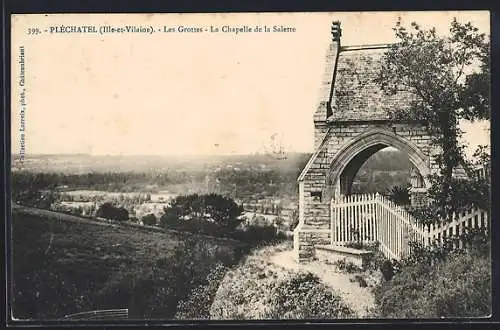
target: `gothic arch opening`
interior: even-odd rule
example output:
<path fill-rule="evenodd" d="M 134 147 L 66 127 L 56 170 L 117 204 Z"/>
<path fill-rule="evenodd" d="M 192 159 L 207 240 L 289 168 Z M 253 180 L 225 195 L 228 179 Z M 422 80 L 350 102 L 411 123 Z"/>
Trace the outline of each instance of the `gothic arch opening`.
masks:
<path fill-rule="evenodd" d="M 379 144 L 366 149 L 355 157 L 348 165 L 341 174 L 341 194 L 346 195 L 355 194 L 376 193 L 380 193 L 384 195 L 391 195 L 394 187 L 405 188 L 410 186 L 414 192 L 425 188 L 422 176 L 414 165 L 410 162 L 407 154 L 397 149 L 381 144 Z M 400 195 L 403 191 L 404 190 L 400 190 Z"/>
<path fill-rule="evenodd" d="M 408 155 L 409 162 L 411 165 L 412 172 L 410 173 L 412 186 L 419 189 L 427 186 L 427 177 L 430 172 L 425 155 L 411 142 L 395 134 L 379 130 L 366 133 L 359 136 L 340 150 L 333 158 L 328 176 L 328 182 L 330 187 L 329 192 L 330 198 L 351 194 L 354 180 L 361 167 L 365 164 L 368 159 L 381 150 L 388 147 L 394 148 Z"/>

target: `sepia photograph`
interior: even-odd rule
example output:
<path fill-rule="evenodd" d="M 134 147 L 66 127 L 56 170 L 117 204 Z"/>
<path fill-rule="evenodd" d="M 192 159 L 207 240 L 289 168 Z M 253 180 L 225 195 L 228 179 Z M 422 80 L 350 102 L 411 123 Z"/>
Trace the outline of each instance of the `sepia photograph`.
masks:
<path fill-rule="evenodd" d="M 9 315 L 11 323 L 57 321 L 79 324 L 91 321 L 155 321 L 336 320 L 418 319 L 489 319 L 492 314 L 490 104 L 490 13 L 486 11 L 384 11 L 356 12 L 81 14 L 11 14 L 10 202 Z"/>

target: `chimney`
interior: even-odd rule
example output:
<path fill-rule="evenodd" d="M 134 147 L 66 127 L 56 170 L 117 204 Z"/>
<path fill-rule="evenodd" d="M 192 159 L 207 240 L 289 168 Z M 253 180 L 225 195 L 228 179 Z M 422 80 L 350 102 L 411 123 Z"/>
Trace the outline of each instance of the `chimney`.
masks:
<path fill-rule="evenodd" d="M 334 20 L 331 25 L 332 43 L 333 50 L 335 53 L 335 58 L 333 70 L 333 76 L 331 76 L 330 92 L 327 104 L 326 114 L 326 118 L 329 118 L 333 113 L 332 105 L 333 97 L 333 93 L 336 73 L 337 67 L 338 57 L 341 47 L 341 43 L 340 39 L 342 34 L 340 21 Z"/>
<path fill-rule="evenodd" d="M 341 32 L 340 21 L 333 21 L 332 24 L 331 28 L 332 40 L 333 42 L 337 42 L 339 47 L 340 47 L 340 42 Z"/>
<path fill-rule="evenodd" d="M 325 71 L 321 82 L 320 101 L 314 115 L 314 121 L 320 123 L 324 122 L 333 114 L 332 105 L 333 86 L 335 81 L 336 70 L 338 57 L 341 48 L 340 43 L 341 32 L 340 21 L 333 21 L 331 25 L 331 30 L 332 38 L 326 54 L 325 63 Z M 322 136 L 323 135 L 319 134 L 318 139 Z"/>

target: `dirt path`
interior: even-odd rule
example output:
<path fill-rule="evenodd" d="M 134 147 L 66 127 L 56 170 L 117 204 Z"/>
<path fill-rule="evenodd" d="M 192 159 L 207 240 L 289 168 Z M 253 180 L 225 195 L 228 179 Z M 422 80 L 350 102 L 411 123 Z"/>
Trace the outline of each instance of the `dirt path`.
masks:
<path fill-rule="evenodd" d="M 339 272 L 335 266 L 326 264 L 321 262 L 313 262 L 298 264 L 293 257 L 293 251 L 288 250 L 275 253 L 268 256 L 270 262 L 283 268 L 298 271 L 308 271 L 318 276 L 324 283 L 340 293 L 345 302 L 355 311 L 360 318 L 366 317 L 370 308 L 374 306 L 374 298 L 370 287 L 360 287 L 358 282 L 349 280 L 354 278 L 355 274 L 350 274 Z"/>

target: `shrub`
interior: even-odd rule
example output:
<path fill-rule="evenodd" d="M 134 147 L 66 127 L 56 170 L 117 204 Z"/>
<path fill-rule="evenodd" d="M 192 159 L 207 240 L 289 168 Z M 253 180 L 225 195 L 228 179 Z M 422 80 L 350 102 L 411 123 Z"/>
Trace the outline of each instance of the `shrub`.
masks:
<path fill-rule="evenodd" d="M 387 259 L 383 253 L 379 250 L 375 250 L 372 254 L 365 257 L 366 267 L 367 269 L 372 270 L 381 270 L 382 265 Z"/>
<path fill-rule="evenodd" d="M 261 260 L 250 258 L 242 265 L 227 273 L 220 285 L 210 311 L 211 319 L 302 319 L 306 318 L 313 319 L 348 318 L 354 316 L 354 312 L 344 304 L 340 297 L 320 282 L 318 278 L 312 274 L 296 273 L 271 267 Z"/>
<path fill-rule="evenodd" d="M 287 278 L 279 283 L 272 289 L 268 299 L 269 309 L 266 314 L 266 318 L 281 319 L 339 319 L 352 317 L 354 313 L 349 307 L 344 304 L 340 297 L 331 291 L 324 285 L 320 282 L 318 277 L 310 273 L 299 273 Z"/>
<path fill-rule="evenodd" d="M 177 307 L 177 311 L 175 319 L 210 319 L 210 308 L 220 283 L 222 280 L 228 269 L 225 265 L 219 263 L 213 266 L 202 283 L 193 289 L 187 298 L 180 301 Z"/>
<path fill-rule="evenodd" d="M 351 262 L 346 262 L 345 267 L 346 272 L 351 273 L 359 272 L 363 270 L 358 266 Z"/>
<path fill-rule="evenodd" d="M 380 271 L 382 272 L 384 280 L 386 281 L 390 281 L 393 278 L 394 274 L 394 270 L 393 263 L 389 260 L 384 260 L 381 265 L 380 267 Z"/>
<path fill-rule="evenodd" d="M 259 278 L 259 274 L 263 272 L 264 266 L 256 259 L 249 258 L 236 268 L 228 272 L 222 281 L 217 291 L 213 302 L 210 308 L 210 319 L 262 319 L 264 315 L 263 309 L 266 304 L 265 301 L 269 295 L 270 287 L 276 285 L 276 281 L 272 275 Z"/>
<path fill-rule="evenodd" d="M 206 222 L 214 222 L 220 229 L 233 230 L 243 221 L 238 218 L 243 213 L 243 208 L 235 203 L 231 198 L 212 193 L 203 195 L 194 194 L 177 196 L 174 200 L 171 201 L 169 206 L 164 209 L 165 213 L 160 223 L 167 224 L 174 219 L 188 219 L 199 224 Z"/>
<path fill-rule="evenodd" d="M 231 235 L 233 238 L 254 246 L 264 245 L 272 243 L 276 243 L 279 241 L 285 240 L 287 237 L 282 233 L 278 233 L 277 229 L 273 225 L 260 226 L 254 225 L 250 225 L 244 230 L 236 231 Z"/>
<path fill-rule="evenodd" d="M 354 280 L 359 283 L 359 286 L 362 287 L 367 287 L 368 285 L 368 284 L 364 278 L 363 276 L 359 275 L 355 275 Z"/>
<path fill-rule="evenodd" d="M 231 265 L 240 258 L 245 246 L 233 241 L 221 240 L 184 233 L 167 233 L 138 231 L 128 227 L 113 229 L 105 227 L 62 221 L 41 216 L 29 215 L 16 211 L 13 232 L 13 315 L 20 319 L 56 319 L 68 314 L 99 309 L 128 308 L 130 318 L 174 318 L 179 301 L 186 301 L 192 290 L 206 283 L 208 274 L 215 264 Z"/>
<path fill-rule="evenodd" d="M 362 269 L 350 261 L 347 261 L 346 258 L 345 258 L 335 261 L 333 264 L 340 270 L 346 271 L 347 273 L 351 273 L 360 272 Z"/>
<path fill-rule="evenodd" d="M 110 219 L 122 221 L 128 220 L 129 216 L 129 213 L 125 208 L 121 207 L 115 207 L 112 203 L 106 202 L 101 205 L 96 212 L 96 217 L 101 217 L 106 219 Z"/>
<path fill-rule="evenodd" d="M 200 308 L 190 311 L 189 317 L 196 317 L 198 312 L 203 312 L 201 308 L 204 299 L 211 300 L 210 296 L 202 297 L 206 293 L 213 289 L 208 282 L 215 276 L 220 276 L 219 272 L 223 264 L 229 264 L 233 261 L 208 243 L 190 236 L 182 241 L 168 258 L 159 259 L 152 268 L 143 270 L 143 274 L 137 274 L 137 277 L 124 282 L 129 284 L 131 293 L 129 310 L 131 317 L 140 318 L 174 318 L 179 305 L 180 309 L 179 315 L 185 315 L 187 307 L 197 306 Z M 215 271 L 213 270 L 215 260 L 217 260 Z M 216 273 L 211 276 L 211 270 Z"/>
<path fill-rule="evenodd" d="M 149 214 L 142 217 L 142 221 L 144 225 L 146 225 L 153 226 L 157 224 L 157 219 L 155 215 L 153 214 Z"/>
<path fill-rule="evenodd" d="M 337 260 L 333 264 L 340 270 L 344 270 L 346 266 L 346 260 L 345 258 Z"/>
<path fill-rule="evenodd" d="M 410 203 L 410 195 L 411 185 L 406 185 L 402 186 L 394 186 L 391 190 L 389 194 L 389 199 L 393 201 L 395 204 L 400 205 L 409 205 Z"/>
<path fill-rule="evenodd" d="M 418 263 L 423 263 L 431 265 L 438 262 L 443 261 L 451 255 L 465 254 L 466 250 L 485 256 L 489 255 L 490 249 L 490 239 L 487 229 L 481 228 L 466 228 L 464 233 L 457 236 L 449 237 L 446 238 L 443 243 L 437 242 L 429 246 L 424 246 L 420 243 L 414 242 L 410 242 L 411 254 L 400 262 L 402 266 L 411 265 Z M 464 248 L 459 248 L 458 242 L 462 242 Z"/>
<path fill-rule="evenodd" d="M 475 253 L 459 254 L 437 262 L 432 265 L 428 263 L 416 263 L 404 266 L 399 273 L 394 276 L 392 280 L 384 283 L 374 292 L 379 311 L 379 317 L 388 318 L 415 318 L 462 317 L 477 317 L 489 315 L 491 311 L 491 262 L 489 257 Z"/>

